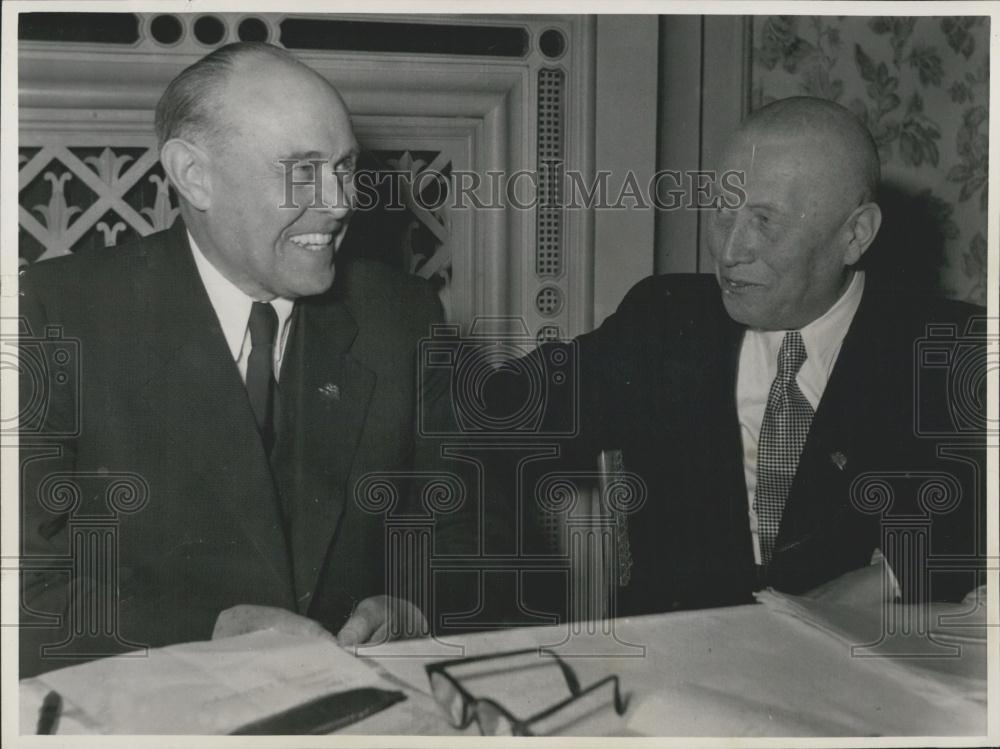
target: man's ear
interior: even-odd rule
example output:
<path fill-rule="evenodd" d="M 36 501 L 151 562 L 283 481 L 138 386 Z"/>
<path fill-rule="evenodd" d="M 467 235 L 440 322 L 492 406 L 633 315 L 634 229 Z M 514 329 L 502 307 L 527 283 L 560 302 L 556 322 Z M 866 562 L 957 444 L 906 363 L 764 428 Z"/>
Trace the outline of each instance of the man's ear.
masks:
<path fill-rule="evenodd" d="M 853 265 L 857 263 L 874 240 L 880 228 L 882 216 L 879 206 L 873 202 L 868 202 L 856 207 L 844 226 L 847 233 L 847 244 L 844 261 L 845 265 Z"/>
<path fill-rule="evenodd" d="M 160 153 L 161 162 L 170 181 L 181 197 L 195 209 L 203 211 L 210 207 L 212 194 L 211 183 L 207 167 L 207 156 L 204 151 L 186 140 L 172 139 L 164 144 Z"/>

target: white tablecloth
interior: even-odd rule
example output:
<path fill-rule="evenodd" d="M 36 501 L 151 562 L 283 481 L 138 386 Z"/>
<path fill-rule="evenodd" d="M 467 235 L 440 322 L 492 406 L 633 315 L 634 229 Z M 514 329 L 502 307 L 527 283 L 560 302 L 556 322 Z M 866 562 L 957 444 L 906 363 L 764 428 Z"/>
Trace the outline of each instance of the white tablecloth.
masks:
<path fill-rule="evenodd" d="M 586 628 L 554 627 L 488 632 L 449 641 L 462 646 L 463 653 L 438 657 L 482 654 L 525 647 L 552 646 L 575 668 L 584 686 L 608 674 L 618 674 L 630 704 L 624 717 L 618 717 L 608 708 L 610 692 L 605 692 L 602 706 L 582 719 L 572 714 L 565 724 L 545 727 L 569 735 L 742 736 L 985 736 L 987 729 L 985 608 L 975 604 L 935 604 L 925 612 L 931 635 L 916 632 L 915 611 L 898 605 L 856 611 L 832 601 L 791 597 L 765 591 L 756 605 L 655 615 L 598 623 L 590 634 Z M 474 694 L 493 697 L 520 718 L 565 696 L 565 686 L 551 673 L 526 673 L 505 677 L 496 674 L 471 682 Z M 423 665 L 437 647 L 425 641 L 393 643 L 371 651 L 379 665 L 418 690 L 429 691 Z M 350 729 L 352 733 L 372 732 L 380 721 L 377 716 Z M 897 633 L 906 615 L 914 636 L 891 635 L 893 620 Z M 382 718 L 383 729 L 396 730 Z"/>
<path fill-rule="evenodd" d="M 980 736 L 986 733 L 986 632 L 984 607 L 971 604 L 932 606 L 927 616 L 933 637 L 882 637 L 902 622 L 903 607 L 854 609 L 835 600 L 796 598 L 765 592 L 757 605 L 674 613 L 577 625 L 487 632 L 442 642 L 415 640 L 362 650 L 363 663 L 377 667 L 383 686 L 404 688 L 410 699 L 345 730 L 353 734 L 453 734 L 430 697 L 424 664 L 432 660 L 531 647 L 552 647 L 573 666 L 584 686 L 608 674 L 618 674 L 629 703 L 624 717 L 611 711 L 609 689 L 536 727 L 540 731 L 573 735 L 742 736 Z M 173 678 L 187 679 L 193 694 L 205 687 L 205 668 L 193 665 L 200 659 L 213 658 L 217 669 L 244 668 L 246 655 L 226 641 L 172 646 L 169 659 L 152 657 L 144 664 L 116 658 L 54 672 L 21 682 L 21 732 L 33 732 L 39 704 L 49 688 L 59 690 L 68 708 L 59 732 L 205 733 L 224 729 L 224 722 L 198 714 L 198 699 L 186 711 L 149 711 L 142 724 L 122 720 L 113 706 L 150 704 L 162 680 L 155 670 L 167 667 Z M 476 668 L 458 673 L 473 693 L 495 698 L 517 716 L 526 716 L 566 697 L 566 685 L 550 660 L 531 656 L 528 663 L 491 664 L 486 675 Z M 271 658 L 270 679 L 288 680 L 287 694 L 323 693 L 315 665 L 330 657 L 328 640 L 282 643 L 298 655 L 293 663 Z M 881 640 L 884 652 L 919 654 L 923 657 L 879 657 L 879 653 L 857 648 Z M 256 717 L 260 707 L 241 708 L 235 703 L 240 720 Z M 215 673 L 213 682 L 230 683 L 226 673 Z M 281 682 L 272 685 L 281 694 Z"/>

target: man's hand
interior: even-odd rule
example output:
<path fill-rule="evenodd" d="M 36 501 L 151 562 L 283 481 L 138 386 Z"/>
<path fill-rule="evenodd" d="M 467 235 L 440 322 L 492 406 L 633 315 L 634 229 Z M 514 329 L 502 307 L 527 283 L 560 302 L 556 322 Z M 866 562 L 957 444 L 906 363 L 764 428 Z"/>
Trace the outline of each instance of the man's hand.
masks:
<path fill-rule="evenodd" d="M 266 629 L 273 629 L 290 634 L 333 639 L 333 635 L 316 621 L 281 608 L 266 606 L 243 604 L 232 607 L 220 612 L 215 624 L 212 639 L 218 639 Z"/>
<path fill-rule="evenodd" d="M 404 639 L 429 635 L 429 629 L 427 621 L 418 607 L 406 600 L 385 595 L 368 597 L 360 602 L 348 620 L 337 634 L 338 643 L 343 647 L 349 647 L 365 644 L 377 644 L 393 639 Z"/>

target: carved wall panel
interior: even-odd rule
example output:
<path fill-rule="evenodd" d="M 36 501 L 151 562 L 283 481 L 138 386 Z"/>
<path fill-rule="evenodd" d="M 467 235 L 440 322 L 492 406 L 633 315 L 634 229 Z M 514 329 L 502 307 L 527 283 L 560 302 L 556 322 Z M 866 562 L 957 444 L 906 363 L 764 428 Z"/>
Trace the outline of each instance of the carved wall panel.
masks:
<path fill-rule="evenodd" d="M 115 14 L 89 21 L 76 13 L 73 27 L 43 14 L 21 15 L 19 53 L 19 217 L 21 262 L 32 262 L 89 247 L 107 247 L 168 227 L 177 216 L 177 201 L 166 186 L 154 149 L 151 111 L 172 76 L 216 46 L 243 38 L 284 44 L 342 90 L 370 165 L 375 168 L 438 176 L 421 184 L 446 196 L 429 210 L 406 194 L 402 211 L 355 216 L 343 250 L 395 264 L 434 281 L 451 320 L 467 325 L 479 315 L 522 316 L 533 336 L 572 336 L 588 327 L 593 249 L 586 212 L 547 207 L 562 189 L 553 175 L 567 169 L 592 172 L 594 20 L 581 17 L 531 16 L 316 16 L 277 14 Z M 451 200 L 457 195 L 456 173 L 513 175 L 521 170 L 535 175 L 536 202 L 522 209 L 506 205 L 502 195 L 487 195 L 488 181 L 477 193 L 489 207 Z"/>

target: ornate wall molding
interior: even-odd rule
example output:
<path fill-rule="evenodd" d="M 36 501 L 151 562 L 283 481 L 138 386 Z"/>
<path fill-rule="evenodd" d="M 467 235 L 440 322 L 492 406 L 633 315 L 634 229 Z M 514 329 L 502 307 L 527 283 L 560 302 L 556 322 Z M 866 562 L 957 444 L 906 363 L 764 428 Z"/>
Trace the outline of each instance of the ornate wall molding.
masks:
<path fill-rule="evenodd" d="M 19 45 L 19 101 L 22 244 L 35 245 L 29 259 L 70 251 L 89 233 L 95 242 L 115 244 L 133 233 L 144 235 L 169 218 L 176 204 L 163 203 L 161 177 L 153 151 L 152 110 L 168 80 L 211 48 L 191 36 L 198 14 L 180 17 L 184 26 L 181 42 L 169 47 L 148 37 L 154 14 L 138 14 L 140 40 L 133 45 L 22 40 Z M 314 50 L 292 50 L 340 89 L 353 115 L 361 144 L 377 153 L 432 152 L 434 165 L 476 172 L 538 170 L 539 72 L 543 68 L 565 75 L 563 148 L 565 167 L 593 173 L 593 88 L 594 20 L 586 17 L 526 16 L 354 16 L 323 17 L 413 24 L 414 34 L 431 25 L 523 29 L 525 42 L 524 56 Z M 448 274 L 447 304 L 454 320 L 468 324 L 477 315 L 522 315 L 534 334 L 571 336 L 588 328 L 593 254 L 590 211 L 570 211 L 562 219 L 563 272 L 540 276 L 536 259 L 536 210 L 448 208 L 434 218 L 424 215 L 417 220 L 441 245 L 432 257 L 417 261 L 425 274 Z M 218 14 L 227 29 L 219 44 L 233 40 L 246 14 Z M 287 14 L 254 14 L 266 23 L 271 38 Z M 543 297 L 562 296 L 564 304 L 537 303 Z M 121 165 L 113 180 L 107 167 L 94 165 Z"/>

